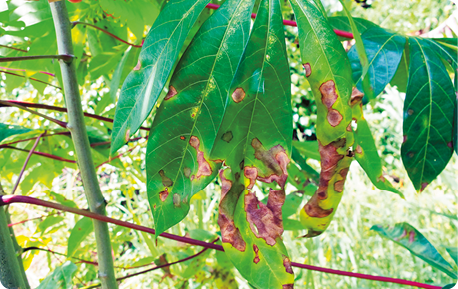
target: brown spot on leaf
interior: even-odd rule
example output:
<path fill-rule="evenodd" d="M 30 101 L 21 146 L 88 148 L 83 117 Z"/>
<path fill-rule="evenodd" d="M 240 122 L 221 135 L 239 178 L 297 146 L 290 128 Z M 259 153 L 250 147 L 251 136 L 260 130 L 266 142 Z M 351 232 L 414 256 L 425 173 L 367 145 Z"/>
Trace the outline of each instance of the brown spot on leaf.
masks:
<path fill-rule="evenodd" d="M 185 177 L 188 178 L 190 177 L 191 173 L 191 169 L 188 167 L 184 167 L 183 172 Z"/>
<path fill-rule="evenodd" d="M 410 231 L 409 234 L 409 243 L 413 243 L 415 240 L 415 231 Z"/>
<path fill-rule="evenodd" d="M 334 183 L 334 190 L 339 192 L 343 192 L 345 181 L 346 180 L 341 180 Z"/>
<path fill-rule="evenodd" d="M 234 102 L 238 103 L 242 101 L 245 97 L 245 90 L 244 92 L 243 88 L 237 88 L 232 94 L 232 98 Z"/>
<path fill-rule="evenodd" d="M 135 71 L 137 71 L 141 69 L 141 63 L 139 59 L 136 65 L 133 69 Z"/>
<path fill-rule="evenodd" d="M 291 261 L 287 256 L 283 255 L 282 254 L 283 261 L 283 265 L 285 268 L 285 270 L 287 273 L 294 274 L 293 269 L 292 271 Z"/>
<path fill-rule="evenodd" d="M 346 129 L 349 133 L 350 132 L 352 131 L 352 125 L 353 124 L 349 123 Z"/>
<path fill-rule="evenodd" d="M 166 177 L 164 172 L 165 171 L 161 170 L 160 169 L 159 174 L 161 177 L 163 186 L 167 187 L 171 187 L 173 185 L 173 181 L 169 178 L 167 176 Z"/>
<path fill-rule="evenodd" d="M 130 129 L 129 127 L 126 131 L 125 138 L 125 142 L 128 142 L 130 138 Z"/>
<path fill-rule="evenodd" d="M 257 169 L 255 167 L 251 167 L 247 166 L 244 169 L 244 173 L 245 177 L 249 179 L 250 180 L 250 184 L 247 187 L 247 189 L 251 189 L 254 187 L 258 173 Z"/>
<path fill-rule="evenodd" d="M 319 87 L 322 97 L 321 99 L 323 104 L 329 109 L 330 109 L 337 99 L 338 97 L 336 90 L 335 84 L 333 80 L 328 80 Z"/>
<path fill-rule="evenodd" d="M 450 142 L 446 145 L 450 148 L 453 148 L 453 142 Z"/>
<path fill-rule="evenodd" d="M 185 140 L 186 139 L 185 136 L 180 136 L 181 141 L 182 140 Z"/>
<path fill-rule="evenodd" d="M 258 264 L 260 260 L 258 252 L 259 252 L 259 249 L 256 244 L 253 244 L 253 249 L 255 253 L 255 257 L 253 261 L 253 262 L 257 264 L 257 262 Z"/>
<path fill-rule="evenodd" d="M 408 109 L 407 112 L 409 116 L 413 115 L 414 111 L 413 109 Z"/>
<path fill-rule="evenodd" d="M 262 161 L 266 168 L 268 172 L 261 172 L 258 167 L 258 175 L 257 179 L 263 182 L 270 183 L 274 181 L 282 188 L 284 187 L 286 180 L 288 176 L 287 170 L 287 166 L 290 161 L 284 149 L 281 145 L 274 146 L 270 150 L 266 150 L 258 139 L 254 138 L 251 144 L 255 151 L 255 158 Z"/>
<path fill-rule="evenodd" d="M 204 154 L 199 148 L 200 144 L 200 140 L 195 136 L 191 136 L 189 143 L 195 149 L 196 149 L 197 154 L 198 170 L 196 175 L 195 176 L 196 179 L 198 179 L 202 176 L 209 176 L 212 174 L 212 170 L 210 165 L 206 159 L 205 160 Z"/>
<path fill-rule="evenodd" d="M 224 141 L 228 143 L 232 140 L 233 136 L 232 132 L 231 131 L 227 131 L 229 132 L 224 133 L 221 138 Z"/>
<path fill-rule="evenodd" d="M 430 184 L 426 182 L 425 182 L 423 183 L 422 183 L 420 191 L 421 192 Z"/>
<path fill-rule="evenodd" d="M 171 85 L 169 88 L 169 90 L 167 94 L 164 99 L 164 100 L 168 100 L 175 96 L 178 93 L 176 89 Z"/>
<path fill-rule="evenodd" d="M 327 194 L 326 189 L 321 189 L 323 190 L 317 190 L 316 192 L 319 198 L 321 199 L 325 199 L 327 198 Z"/>
<path fill-rule="evenodd" d="M 362 147 L 358 144 L 356 148 L 356 153 L 358 154 L 362 154 L 363 152 Z"/>
<path fill-rule="evenodd" d="M 309 77 L 311 74 L 312 73 L 310 64 L 308 63 L 304 64 L 303 63 L 303 67 L 305 71 L 306 77 Z"/>
<path fill-rule="evenodd" d="M 285 200 L 285 194 L 284 190 L 270 190 L 268 198 L 267 205 L 265 205 L 261 202 L 259 202 L 256 196 L 253 192 L 248 192 L 245 196 L 244 200 L 245 206 L 245 210 L 247 214 L 247 220 L 253 233 L 259 238 L 263 238 L 267 244 L 272 246 L 276 244 L 276 238 L 280 238 L 283 232 L 282 215 L 281 208 Z"/>
<path fill-rule="evenodd" d="M 169 188 L 165 188 L 165 190 L 160 192 L 159 194 L 160 200 L 164 202 L 167 198 L 169 194 L 168 189 Z"/>
<path fill-rule="evenodd" d="M 364 94 L 355 87 L 352 90 L 352 92 L 350 100 L 350 104 L 352 107 L 361 102 L 362 98 L 363 98 Z"/>
<path fill-rule="evenodd" d="M 407 135 L 404 135 L 403 138 L 403 142 L 401 143 L 405 143 L 407 140 Z"/>
<path fill-rule="evenodd" d="M 230 243 L 234 248 L 242 252 L 244 252 L 246 248 L 246 244 L 241 235 L 239 229 L 235 227 L 234 221 L 226 217 L 226 215 L 225 215 L 220 212 L 218 220 L 218 224 L 220 227 L 222 238 L 222 242 L 226 243 Z"/>
<path fill-rule="evenodd" d="M 305 206 L 304 205 L 304 210 L 307 214 L 308 216 L 316 218 L 323 218 L 328 216 L 333 212 L 333 208 L 328 209 L 324 209 L 319 206 L 319 199 L 317 194 L 314 194 L 309 200 Z"/>
<path fill-rule="evenodd" d="M 294 284 L 283 284 L 282 287 L 282 289 L 293 289 L 294 288 Z"/>
<path fill-rule="evenodd" d="M 339 125 L 343 118 L 339 111 L 338 111 L 334 109 L 330 109 L 328 112 L 327 117 L 327 119 L 330 125 L 334 127 L 335 127 L 338 125 Z"/>
<path fill-rule="evenodd" d="M 173 196 L 173 204 L 176 206 L 180 206 L 181 196 L 177 193 L 176 192 Z"/>

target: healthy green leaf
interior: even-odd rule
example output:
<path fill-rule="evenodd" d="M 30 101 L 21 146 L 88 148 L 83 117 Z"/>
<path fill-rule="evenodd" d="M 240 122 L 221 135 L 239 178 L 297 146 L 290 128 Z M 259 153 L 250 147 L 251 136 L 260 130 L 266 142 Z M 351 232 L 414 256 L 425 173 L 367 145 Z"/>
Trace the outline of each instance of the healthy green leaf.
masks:
<path fill-rule="evenodd" d="M 351 26 L 349 22 L 348 17 L 344 16 L 333 16 L 335 17 L 330 17 L 328 18 L 329 22 L 333 29 L 336 29 L 344 31 L 351 32 L 352 31 Z M 364 34 L 366 30 L 377 25 L 372 22 L 365 19 L 361 18 L 354 17 L 353 19 L 359 32 L 362 34 Z M 346 38 L 341 37 L 341 40 L 348 40 L 350 39 Z"/>
<path fill-rule="evenodd" d="M 403 163 L 416 189 L 421 191 L 438 176 L 448 163 L 453 153 L 452 131 L 454 110 L 456 106 L 455 93 L 451 80 L 443 63 L 431 47 L 430 42 L 414 37 L 409 38 L 410 52 L 409 80 L 404 107 L 404 122 L 403 126 L 404 136 L 401 152 Z"/>
<path fill-rule="evenodd" d="M 417 230 L 409 224 L 404 222 L 405 223 L 398 223 L 393 226 L 374 225 L 371 229 L 375 231 L 383 237 L 388 239 L 407 249 L 413 254 L 426 262 L 432 266 L 440 270 L 456 280 L 457 278 L 457 274 L 449 263 L 443 258 L 432 244 Z"/>
<path fill-rule="evenodd" d="M 446 250 L 450 256 L 451 256 L 455 263 L 456 264 L 458 265 L 458 248 L 454 247 L 446 247 Z"/>
<path fill-rule="evenodd" d="M 32 131 L 31 129 L 26 128 L 19 126 L 7 124 L 0 123 L 0 142 L 11 136 L 16 135 L 23 134 Z"/>
<path fill-rule="evenodd" d="M 41 235 L 45 234 L 46 230 L 51 227 L 60 223 L 64 220 L 64 218 L 60 216 L 49 216 L 41 222 L 40 222 L 38 226 L 37 231 L 41 232 Z"/>
<path fill-rule="evenodd" d="M 406 40 L 405 37 L 389 32 L 379 27 L 371 27 L 362 36 L 364 44 L 369 61 L 369 68 L 368 72 L 370 77 L 370 86 L 375 97 L 382 93 L 386 86 L 393 78 L 400 64 L 404 49 Z M 358 89 L 362 91 L 363 90 L 362 83 L 362 68 L 355 48 L 353 46 L 348 53 L 352 67 L 352 75 Z"/>
<path fill-rule="evenodd" d="M 73 284 L 72 280 L 73 276 L 77 269 L 77 266 L 73 263 L 68 261 L 60 266 L 56 267 L 54 271 L 43 280 L 37 288 L 38 289 L 63 289 L 61 288 L 69 289 L 73 289 Z"/>
<path fill-rule="evenodd" d="M 227 256 L 243 276 L 256 288 L 291 288 L 294 278 L 290 259 L 281 238 L 283 231 L 281 208 L 285 199 L 284 187 L 287 177 L 287 167 L 291 150 L 292 126 L 290 81 L 280 4 L 278 0 L 262 0 L 255 23 L 242 59 L 230 88 L 226 111 L 211 155 L 213 159 L 224 160 L 227 169 L 220 172 L 222 188 L 222 197 L 220 202 L 218 223 L 221 230 L 222 242 Z M 267 183 L 276 182 L 278 187 L 270 190 L 267 205 L 259 201 L 252 190 L 257 180 Z"/>
<path fill-rule="evenodd" d="M 68 257 L 72 257 L 75 252 L 83 241 L 84 241 L 93 230 L 93 224 L 92 219 L 85 217 L 83 217 L 77 222 L 71 231 L 70 236 L 68 240 L 67 251 L 67 255 Z"/>
<path fill-rule="evenodd" d="M 182 220 L 189 212 L 189 202 L 193 195 L 207 186 L 215 177 L 221 164 L 213 161 L 209 158 L 224 112 L 229 88 L 245 46 L 250 27 L 250 17 L 255 1 L 228 0 L 204 23 L 180 61 L 170 83 L 169 91 L 156 114 L 148 141 L 147 154 L 147 185 L 149 200 L 154 218 L 157 234 L 161 233 Z"/>
<path fill-rule="evenodd" d="M 319 148 L 318 141 L 302 141 L 304 142 L 297 141 L 293 141 L 293 147 L 299 152 L 306 157 L 309 158 L 316 160 L 320 160 Z"/>
<path fill-rule="evenodd" d="M 443 43 L 439 40 L 433 40 L 429 39 L 425 40 L 430 43 L 431 47 L 437 54 L 451 65 L 455 71 L 458 67 L 457 43 L 455 37 L 455 40 L 454 47 L 449 45 L 448 43 Z"/>
<path fill-rule="evenodd" d="M 118 150 L 138 129 L 149 114 L 162 91 L 177 58 L 181 48 L 188 34 L 200 13 L 205 6 L 210 0 L 170 0 L 160 14 L 147 36 L 144 42 L 139 58 L 138 64 L 129 75 L 123 84 L 117 106 L 113 128 L 111 154 Z"/>

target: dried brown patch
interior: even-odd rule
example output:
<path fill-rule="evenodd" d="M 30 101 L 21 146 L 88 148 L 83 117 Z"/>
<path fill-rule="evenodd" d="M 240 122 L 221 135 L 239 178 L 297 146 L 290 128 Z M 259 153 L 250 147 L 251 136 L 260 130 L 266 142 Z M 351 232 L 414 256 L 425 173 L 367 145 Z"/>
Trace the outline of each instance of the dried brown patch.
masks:
<path fill-rule="evenodd" d="M 351 123 L 349 123 L 346 129 L 349 133 L 350 131 L 351 133 L 352 129 Z"/>
<path fill-rule="evenodd" d="M 191 169 L 188 167 L 184 167 L 183 172 L 185 177 L 188 178 L 190 177 L 191 173 Z"/>
<path fill-rule="evenodd" d="M 247 214 L 247 220 L 253 233 L 259 238 L 263 238 L 267 244 L 272 246 L 276 244 L 276 238 L 278 238 L 282 235 L 283 231 L 281 208 L 285 199 L 285 194 L 284 190 L 270 190 L 268 198 L 267 205 L 259 202 L 256 196 L 253 192 L 248 192 L 245 196 L 244 202 L 245 204 L 245 210 Z"/>
<path fill-rule="evenodd" d="M 294 284 L 284 284 L 283 286 L 282 284 L 282 289 L 293 289 L 294 288 Z"/>
<path fill-rule="evenodd" d="M 250 180 L 250 184 L 247 187 L 247 189 L 251 189 L 254 187 L 258 173 L 257 169 L 255 167 L 251 167 L 247 166 L 244 169 L 244 173 L 245 177 L 249 179 Z"/>
<path fill-rule="evenodd" d="M 164 100 L 168 100 L 175 96 L 176 94 L 177 96 L 177 90 L 171 85 L 169 88 L 169 90 L 167 94 L 164 99 Z"/>
<path fill-rule="evenodd" d="M 125 142 L 128 142 L 130 138 L 130 129 L 129 127 L 126 131 L 125 138 Z"/>
<path fill-rule="evenodd" d="M 362 154 L 363 152 L 362 147 L 359 145 L 357 145 L 356 150 L 355 150 L 357 154 Z"/>
<path fill-rule="evenodd" d="M 165 190 L 161 191 L 159 194 L 160 200 L 164 202 L 167 198 L 169 194 L 168 189 L 169 188 L 165 188 Z"/>
<path fill-rule="evenodd" d="M 195 175 L 195 179 L 199 179 L 202 176 L 209 176 L 212 174 L 212 170 L 210 165 L 206 159 L 205 160 L 204 154 L 199 148 L 200 144 L 200 140 L 195 136 L 191 136 L 189 143 L 195 149 L 196 149 L 197 154 L 198 170 L 197 174 Z"/>
<path fill-rule="evenodd" d="M 167 187 L 171 187 L 173 185 L 173 181 L 169 178 L 167 176 L 166 177 L 164 172 L 165 171 L 161 170 L 160 169 L 159 174 L 161 177 L 163 186 Z"/>
<path fill-rule="evenodd" d="M 287 166 L 290 161 L 284 149 L 281 145 L 274 146 L 270 150 L 266 150 L 258 139 L 254 138 L 251 144 L 255 151 L 255 158 L 262 161 L 266 168 L 268 172 L 261 172 L 258 168 L 258 175 L 257 179 L 264 182 L 269 183 L 275 181 L 283 189 L 288 175 L 287 170 Z"/>
<path fill-rule="evenodd" d="M 303 64 L 303 67 L 305 71 L 306 77 L 309 77 L 310 76 L 312 72 L 311 67 L 309 63 L 305 63 L 307 64 Z"/>
<path fill-rule="evenodd" d="M 364 96 L 364 94 L 355 87 L 353 87 L 351 96 L 350 100 L 350 104 L 352 107 L 357 104 L 361 102 L 361 101 Z"/>
<path fill-rule="evenodd" d="M 343 192 L 345 181 L 346 180 L 341 180 L 334 183 L 334 190 L 339 192 Z"/>
<path fill-rule="evenodd" d="M 409 116 L 413 115 L 414 111 L 413 109 L 408 109 L 407 112 Z"/>
<path fill-rule="evenodd" d="M 253 261 L 253 262 L 257 264 L 258 263 L 260 262 L 259 253 L 258 255 L 259 249 L 256 244 L 253 244 L 253 249 L 255 253 L 255 257 Z"/>
<path fill-rule="evenodd" d="M 141 69 L 141 63 L 139 59 L 136 65 L 133 69 L 135 71 L 137 71 Z"/>
<path fill-rule="evenodd" d="M 330 109 L 328 112 L 327 117 L 327 119 L 330 125 L 334 127 L 335 127 L 338 125 L 339 125 L 343 118 L 339 111 L 338 111 L 334 109 Z"/>
<path fill-rule="evenodd" d="M 284 266 L 287 273 L 294 274 L 293 269 L 292 271 L 291 261 L 287 256 L 283 255 L 282 254 L 283 262 L 283 266 Z"/>
<path fill-rule="evenodd" d="M 226 243 L 230 243 L 233 247 L 242 252 L 244 252 L 246 248 L 246 244 L 242 237 L 240 232 L 238 228 L 235 227 L 234 221 L 226 217 L 226 215 L 220 213 L 219 216 L 218 220 L 218 224 L 220 227 L 222 238 L 222 242 Z"/>
<path fill-rule="evenodd" d="M 232 132 L 231 131 L 227 131 L 229 132 L 224 133 L 221 138 L 224 141 L 228 143 L 232 140 L 233 136 Z"/>
<path fill-rule="evenodd" d="M 180 206 L 181 196 L 177 193 L 176 192 L 173 196 L 173 204 L 176 206 Z"/>
<path fill-rule="evenodd" d="M 232 94 L 232 98 L 234 102 L 238 103 L 242 101 L 245 97 L 245 90 L 244 92 L 243 88 L 236 88 L 234 92 Z"/>
<path fill-rule="evenodd" d="M 423 183 L 422 183 L 420 191 L 421 192 L 430 184 L 426 182 L 425 182 Z"/>
<path fill-rule="evenodd" d="M 221 199 L 225 199 L 224 198 L 231 188 L 232 186 L 232 181 L 229 180 L 225 178 L 224 174 L 224 170 L 222 168 L 219 172 L 219 174 L 221 181 Z"/>
<path fill-rule="evenodd" d="M 321 99 L 323 104 L 329 109 L 330 109 L 337 99 L 338 97 L 336 90 L 335 84 L 333 80 L 329 80 L 325 82 L 319 87 L 322 97 Z"/>

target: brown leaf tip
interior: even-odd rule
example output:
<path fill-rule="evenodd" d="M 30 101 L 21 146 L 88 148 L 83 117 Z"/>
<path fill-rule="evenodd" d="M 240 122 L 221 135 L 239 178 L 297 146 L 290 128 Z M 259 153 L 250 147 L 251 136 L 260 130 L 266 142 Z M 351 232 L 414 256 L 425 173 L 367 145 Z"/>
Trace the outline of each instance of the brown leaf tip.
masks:
<path fill-rule="evenodd" d="M 280 238 L 283 232 L 281 209 L 285 199 L 285 194 L 284 190 L 270 190 L 268 198 L 267 205 L 265 205 L 261 202 L 259 202 L 255 194 L 249 190 L 245 196 L 244 201 L 247 217 L 246 217 L 252 231 L 256 237 L 264 239 L 268 245 L 272 246 L 276 244 L 276 238 Z"/>
<path fill-rule="evenodd" d="M 421 192 L 430 184 L 426 182 L 425 182 L 423 183 L 422 183 L 420 191 Z"/>
<path fill-rule="evenodd" d="M 303 67 L 305 71 L 306 77 L 309 77 L 310 76 L 312 72 L 311 67 L 309 63 L 305 63 L 307 64 L 303 64 Z"/>
<path fill-rule="evenodd" d="M 218 220 L 218 224 L 220 227 L 222 238 L 222 242 L 231 244 L 234 248 L 242 252 L 244 252 L 246 248 L 246 244 L 242 237 L 240 232 L 238 228 L 235 227 L 234 221 L 230 219 L 224 214 L 220 212 Z"/>
<path fill-rule="evenodd" d="M 177 91 L 174 86 L 170 85 L 169 90 L 167 94 L 164 99 L 164 100 L 168 100 L 175 96 L 176 94 L 177 96 Z"/>
<path fill-rule="evenodd" d="M 200 144 L 200 140 L 195 136 L 191 136 L 189 143 L 192 147 L 196 150 L 197 154 L 198 170 L 196 176 L 195 174 L 195 179 L 199 179 L 202 176 L 209 176 L 212 174 L 212 170 L 210 165 L 206 159 L 205 160 L 204 154 L 199 148 Z"/>
<path fill-rule="evenodd" d="M 165 188 L 165 190 L 160 192 L 159 195 L 160 200 L 163 202 L 167 199 L 168 195 L 169 195 L 168 188 Z"/>
<path fill-rule="evenodd" d="M 256 264 L 260 262 L 259 253 L 258 255 L 259 249 L 256 244 L 253 244 L 253 249 L 255 253 L 255 257 L 253 261 Z"/>
<path fill-rule="evenodd" d="M 282 254 L 283 261 L 283 265 L 285 268 L 285 270 L 287 273 L 294 274 L 293 269 L 292 271 L 291 261 L 287 256 L 283 255 Z"/>
<path fill-rule="evenodd" d="M 245 90 L 244 92 L 243 88 L 236 88 L 234 92 L 232 94 L 232 98 L 235 103 L 239 103 L 240 102 L 245 98 Z"/>
<path fill-rule="evenodd" d="M 352 107 L 361 102 L 362 98 L 363 98 L 364 94 L 355 87 L 353 87 L 351 96 L 350 100 L 350 104 Z"/>

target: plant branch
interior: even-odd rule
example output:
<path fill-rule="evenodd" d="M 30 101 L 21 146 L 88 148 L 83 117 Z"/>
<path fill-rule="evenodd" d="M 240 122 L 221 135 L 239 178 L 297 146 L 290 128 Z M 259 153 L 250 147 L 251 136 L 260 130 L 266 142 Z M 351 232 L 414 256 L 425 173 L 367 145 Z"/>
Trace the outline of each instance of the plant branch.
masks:
<path fill-rule="evenodd" d="M 18 51 L 25 52 L 27 53 L 28 51 L 23 49 L 12 47 L 13 46 L 0 45 L 0 47 L 5 48 L 6 48 Z"/>
<path fill-rule="evenodd" d="M 19 175 L 15 185 L 11 193 L 13 195 L 18 187 L 20 183 L 22 177 L 25 171 L 29 161 L 40 140 L 42 136 L 46 134 L 46 131 L 45 131 L 37 137 L 35 142 L 27 157 Z"/>
<path fill-rule="evenodd" d="M 84 25 L 89 26 L 101 31 L 110 36 L 123 43 L 131 46 L 137 48 L 141 48 L 143 44 L 143 42 L 139 45 L 133 44 L 128 42 L 109 32 L 108 31 L 97 26 L 89 23 L 79 21 L 75 21 L 73 22 L 72 23 L 72 27 L 76 26 L 77 25 Z"/>
<path fill-rule="evenodd" d="M 0 148 L 4 148 L 4 147 L 13 145 L 14 144 L 25 142 L 36 139 L 36 137 L 32 137 L 32 138 L 23 139 L 7 143 L 3 144 L 0 144 Z M 46 134 L 42 136 L 42 138 L 47 137 L 53 136 L 56 135 L 70 135 L 70 132 L 66 131 L 67 132 L 59 132 L 52 134 Z"/>
<path fill-rule="evenodd" d="M 151 234 L 155 234 L 155 230 L 150 228 L 127 222 L 111 218 L 90 212 L 75 208 L 67 207 L 60 204 L 50 202 L 26 196 L 0 196 L 0 206 L 16 203 L 26 203 L 45 207 L 80 215 L 121 226 L 135 230 L 145 232 Z M 407 280 L 395 278 L 356 273 L 320 267 L 293 262 L 291 266 L 300 268 L 333 274 L 370 280 L 384 282 L 399 284 L 428 289 L 441 289 L 442 287 Z M 224 251 L 223 247 L 220 245 L 205 242 L 185 237 L 183 237 L 167 233 L 163 233 L 159 236 L 180 242 L 203 247 L 220 251 Z"/>
<path fill-rule="evenodd" d="M 46 153 L 35 151 L 32 153 L 43 157 L 44 157 L 60 161 L 70 163 L 76 163 L 76 161 L 68 159 L 63 158 L 58 156 Z M 22 149 L 12 146 L 7 145 L 9 146 L 4 146 L 0 147 L 1 148 L 5 148 L 12 149 L 28 153 L 30 153 L 30 151 L 25 149 Z"/>
<path fill-rule="evenodd" d="M 56 215 L 60 215 L 62 213 L 60 212 L 56 212 L 54 213 L 53 213 L 43 216 L 27 219 L 14 223 L 8 223 L 8 227 L 12 227 L 21 224 L 31 221 L 35 220 L 39 220 L 52 216 Z"/>
<path fill-rule="evenodd" d="M 17 103 L 18 102 L 6 101 L 0 100 L 0 105 L 7 106 L 16 107 L 22 110 L 24 110 L 31 113 L 41 117 L 55 123 L 64 128 L 67 128 L 67 123 L 53 118 L 40 113 L 30 109 Z"/>
<path fill-rule="evenodd" d="M 63 112 L 67 112 L 67 109 L 63 107 L 52 106 L 43 104 L 39 104 L 35 103 L 18 101 L 12 100 L 7 100 L 0 102 L 0 107 L 5 106 L 11 106 L 5 103 L 18 104 L 25 107 L 29 107 L 43 109 L 57 111 Z M 84 116 L 95 119 L 107 122 L 113 123 L 115 121 L 111 118 L 109 118 L 89 113 L 84 113 Z M 141 130 L 149 131 L 151 129 L 144 127 L 140 127 Z M 2 102 L 4 103 L 6 104 L 2 104 Z"/>
<path fill-rule="evenodd" d="M 110 157 L 107 161 L 103 162 L 95 167 L 98 168 L 104 165 L 109 163 L 115 159 L 117 159 L 126 154 L 134 150 L 137 146 L 136 146 L 134 147 L 133 147 L 129 149 L 125 152 L 119 154 L 113 157 Z"/>
<path fill-rule="evenodd" d="M 61 54 L 59 55 L 39 55 L 29 56 L 9 57 L 0 57 L 0 63 L 3 62 L 9 62 L 24 61 L 29 60 L 48 59 L 55 59 L 62 60 L 65 62 L 71 62 L 75 56 L 67 54 Z"/>
<path fill-rule="evenodd" d="M 352 33 L 336 29 L 334 29 L 334 32 L 339 36 L 351 39 L 353 39 L 353 35 Z M 283 24 L 287 26 L 297 27 L 297 23 L 295 21 L 287 20 L 283 20 Z M 207 4 L 206 8 L 210 9 L 215 10 L 219 9 L 220 6 L 221 5 L 209 3 L 211 4 Z M 255 19 L 256 18 L 256 14 L 252 13 L 251 18 Z"/>
<path fill-rule="evenodd" d="M 22 69 L 11 68 L 5 67 L 0 67 L 0 69 L 2 69 L 12 71 L 18 71 L 25 72 L 28 70 Z M 55 77 L 55 74 L 48 72 L 42 71 L 38 71 L 38 73 L 44 74 L 50 76 Z"/>
<path fill-rule="evenodd" d="M 82 108 L 76 71 L 74 62 L 66 62 L 63 60 L 59 60 L 61 70 L 69 123 L 67 127 L 71 133 L 74 145 L 79 168 L 88 204 L 91 212 L 97 215 L 106 216 L 106 202 L 100 188 L 96 172 L 93 161 Z M 97 248 L 99 267 L 99 277 L 101 281 L 103 289 L 117 289 L 118 287 L 115 275 L 112 253 L 112 247 L 107 223 L 96 220 L 93 221 Z M 69 19 L 65 1 L 49 1 L 50 6 L 55 28 L 58 48 L 58 53 L 62 55 L 74 55 L 73 48 L 71 30 L 71 23 Z"/>
<path fill-rule="evenodd" d="M 41 83 L 54 87 L 58 89 L 61 89 L 61 87 L 56 86 L 41 80 L 35 78 L 29 77 L 28 79 Z M 26 76 L 10 72 L 2 70 L 0 70 L 0 72 L 7 74 L 24 78 L 26 78 Z"/>

